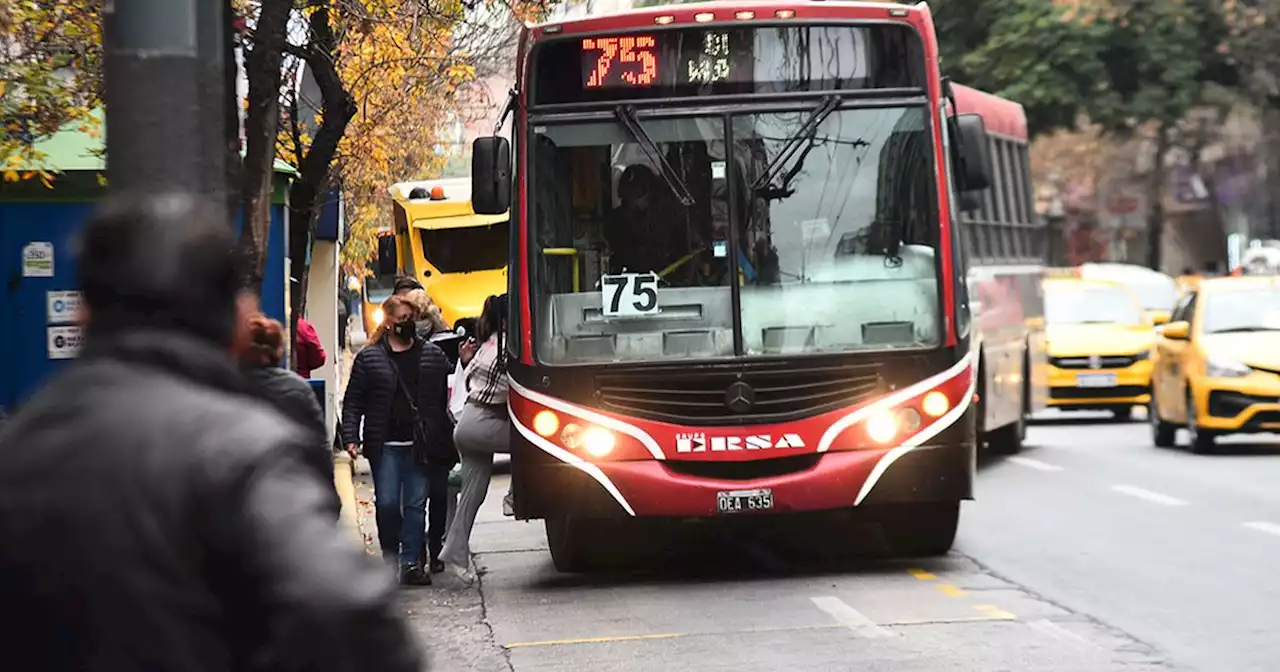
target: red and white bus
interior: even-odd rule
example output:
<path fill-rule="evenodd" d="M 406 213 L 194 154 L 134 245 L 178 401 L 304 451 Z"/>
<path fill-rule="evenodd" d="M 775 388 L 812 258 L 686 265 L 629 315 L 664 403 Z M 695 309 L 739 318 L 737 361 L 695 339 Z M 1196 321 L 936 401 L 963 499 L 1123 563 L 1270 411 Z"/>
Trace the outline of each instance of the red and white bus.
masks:
<path fill-rule="evenodd" d="M 512 101 L 514 147 L 497 135 L 475 141 L 472 200 L 477 213 L 512 212 L 510 350 L 513 488 L 517 518 L 544 519 L 553 560 L 561 571 L 587 570 L 620 548 L 648 520 L 834 512 L 878 522 L 893 551 L 910 555 L 944 554 L 953 543 L 961 501 L 972 497 L 977 441 L 973 408 L 980 357 L 975 351 L 957 194 L 987 191 L 992 175 L 990 142 L 979 114 L 954 114 L 953 87 L 940 76 L 933 23 L 926 5 L 836 2 L 684 4 L 532 27 L 522 37 Z"/>

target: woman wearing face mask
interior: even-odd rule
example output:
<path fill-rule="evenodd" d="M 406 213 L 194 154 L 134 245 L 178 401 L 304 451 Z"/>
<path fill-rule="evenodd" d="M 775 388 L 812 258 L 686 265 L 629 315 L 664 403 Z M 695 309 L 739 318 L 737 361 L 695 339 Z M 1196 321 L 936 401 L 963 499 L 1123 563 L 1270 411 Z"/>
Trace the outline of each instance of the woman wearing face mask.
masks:
<path fill-rule="evenodd" d="M 403 296 L 392 296 L 383 303 L 384 322 L 354 362 L 344 399 L 342 427 L 347 450 L 354 458 L 362 445 L 365 456 L 375 463 L 375 506 L 379 540 L 384 558 L 397 565 L 403 585 L 430 585 L 430 575 L 418 560 L 423 542 L 427 491 L 446 492 L 448 473 L 457 460 L 451 437 L 452 425 L 447 416 L 447 379 L 450 369 L 447 358 L 437 346 L 417 338 L 414 307 Z M 433 497 L 430 509 L 430 528 L 425 535 L 431 570 L 440 571 L 444 568 L 437 559 L 443 543 L 447 502 Z M 363 436 L 358 435 L 363 420 Z"/>

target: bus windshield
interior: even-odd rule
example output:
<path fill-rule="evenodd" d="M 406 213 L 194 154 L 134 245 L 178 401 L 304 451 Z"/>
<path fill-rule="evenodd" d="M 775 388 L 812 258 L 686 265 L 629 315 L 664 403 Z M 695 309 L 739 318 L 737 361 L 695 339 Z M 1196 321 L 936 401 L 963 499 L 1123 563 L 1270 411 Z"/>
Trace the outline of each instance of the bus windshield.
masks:
<path fill-rule="evenodd" d="M 434 229 L 420 229 L 424 259 L 442 273 L 466 273 L 504 268 L 507 264 L 510 225 L 507 221 L 491 225 Z"/>
<path fill-rule="evenodd" d="M 618 120 L 540 124 L 534 127 L 530 214 L 539 358 L 551 364 L 832 352 L 866 349 L 934 347 L 940 342 L 936 184 L 925 106 L 829 109 L 817 117 L 812 103 L 791 111 L 736 115 L 727 130 L 722 117 L 640 118 L 648 146 Z M 672 167 L 678 180 L 663 180 L 663 161 Z M 733 292 L 739 292 L 740 313 L 734 314 Z"/>

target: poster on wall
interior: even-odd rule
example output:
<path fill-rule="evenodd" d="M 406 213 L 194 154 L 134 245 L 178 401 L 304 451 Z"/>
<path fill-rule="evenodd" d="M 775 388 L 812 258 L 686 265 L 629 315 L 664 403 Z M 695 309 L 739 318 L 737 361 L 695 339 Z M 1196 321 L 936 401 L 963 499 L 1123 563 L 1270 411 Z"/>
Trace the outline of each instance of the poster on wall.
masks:
<path fill-rule="evenodd" d="M 54 248 L 52 242 L 31 242 L 22 248 L 22 277 L 54 277 Z"/>
<path fill-rule="evenodd" d="M 71 359 L 77 357 L 82 344 L 82 329 L 78 326 L 47 327 L 47 341 L 48 359 L 54 360 Z"/>
<path fill-rule="evenodd" d="M 47 294 L 47 323 L 52 324 L 71 324 L 78 323 L 81 303 L 81 294 L 77 291 L 61 291 L 49 290 Z"/>

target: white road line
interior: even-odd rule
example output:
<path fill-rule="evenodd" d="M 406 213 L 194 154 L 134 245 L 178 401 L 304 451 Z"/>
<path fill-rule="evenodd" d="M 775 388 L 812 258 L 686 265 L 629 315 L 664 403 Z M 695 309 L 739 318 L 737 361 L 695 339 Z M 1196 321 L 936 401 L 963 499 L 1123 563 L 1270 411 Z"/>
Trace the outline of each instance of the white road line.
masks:
<path fill-rule="evenodd" d="M 1270 534 L 1280 536 L 1280 525 L 1273 523 L 1261 521 L 1260 521 L 1242 523 L 1243 526 L 1253 530 Z"/>
<path fill-rule="evenodd" d="M 892 636 L 890 632 L 878 626 L 870 619 L 837 597 L 833 596 L 820 596 L 810 598 L 815 605 L 834 618 L 838 623 L 863 636 L 871 638 L 887 637 Z"/>
<path fill-rule="evenodd" d="M 1187 506 L 1188 502 L 1166 495 L 1130 485 L 1115 485 L 1110 488 L 1114 491 L 1154 503 L 1169 506 Z"/>
<path fill-rule="evenodd" d="M 1045 472 L 1051 472 L 1062 471 L 1063 467 L 1031 458 L 1019 456 L 1012 456 L 1005 459 L 1008 461 L 1021 466 Z"/>
<path fill-rule="evenodd" d="M 1098 644 L 1093 643 L 1081 636 L 1061 626 L 1046 619 L 1040 619 L 1040 620 L 1029 622 L 1028 626 L 1035 630 L 1060 641 L 1073 641 L 1094 648 L 1100 648 Z"/>

